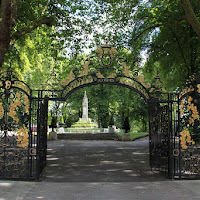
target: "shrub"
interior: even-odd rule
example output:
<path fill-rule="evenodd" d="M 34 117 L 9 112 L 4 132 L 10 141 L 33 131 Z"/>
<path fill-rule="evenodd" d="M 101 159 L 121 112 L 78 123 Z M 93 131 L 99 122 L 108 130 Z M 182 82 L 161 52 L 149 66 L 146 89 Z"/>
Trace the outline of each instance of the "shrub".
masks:
<path fill-rule="evenodd" d="M 126 133 L 130 132 L 130 128 L 129 119 L 130 118 L 126 117 L 122 128 L 123 129 L 125 130 L 125 134 Z"/>

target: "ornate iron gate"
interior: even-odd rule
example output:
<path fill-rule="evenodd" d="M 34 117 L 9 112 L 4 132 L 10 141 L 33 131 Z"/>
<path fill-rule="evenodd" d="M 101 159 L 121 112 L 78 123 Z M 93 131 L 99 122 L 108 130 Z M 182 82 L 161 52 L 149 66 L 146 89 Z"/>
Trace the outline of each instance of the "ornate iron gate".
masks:
<path fill-rule="evenodd" d="M 154 170 L 162 172 L 170 178 L 175 178 L 176 171 L 175 170 L 175 165 L 177 165 L 177 161 L 175 161 L 175 153 L 177 137 L 178 133 L 179 121 L 179 108 L 178 95 L 171 93 L 163 92 L 162 84 L 159 77 L 156 77 L 151 93 L 151 97 L 148 102 L 149 112 L 149 149 L 150 167 Z"/>
<path fill-rule="evenodd" d="M 0 179 L 38 179 L 46 165 L 47 136 L 48 101 L 48 98 L 42 98 L 42 91 L 38 91 L 36 97 L 32 97 L 32 90 L 23 82 L 18 79 L 17 75 L 11 71 L 7 71 L 9 72 L 2 73 L 0 77 Z"/>
<path fill-rule="evenodd" d="M 195 178 L 200 177 L 200 119 L 199 115 L 200 105 L 200 76 L 196 75 L 189 81 L 181 94 L 170 94 L 162 88 L 162 83 L 157 75 L 155 81 L 152 85 L 145 83 L 143 76 L 135 71 L 130 72 L 124 60 L 115 56 L 117 52 L 114 48 L 107 44 L 97 49 L 98 57 L 87 60 L 80 73 L 72 70 L 66 80 L 61 81 L 59 86 L 51 85 L 54 88 L 39 90 L 32 90 L 11 71 L 3 72 L 0 73 L 0 179 L 39 179 L 46 165 L 47 143 L 48 100 L 64 100 L 72 93 L 78 89 L 87 86 L 99 84 L 109 84 L 116 85 L 128 88 L 136 92 L 148 103 L 149 111 L 149 141 L 150 163 L 152 169 L 164 172 L 169 178 Z"/>
<path fill-rule="evenodd" d="M 176 144 L 176 148 L 174 150 L 176 159 L 175 171 L 179 171 L 179 178 L 200 178 L 200 118 L 199 114 L 200 108 L 200 74 L 196 74 L 190 78 L 185 86 L 179 96 L 179 103 L 180 107 L 179 118 L 179 128 L 177 136 Z"/>
<path fill-rule="evenodd" d="M 150 165 L 153 170 L 163 171 L 166 175 L 170 174 L 170 145 L 170 141 L 169 134 L 171 130 L 170 129 L 171 119 L 170 114 L 169 105 L 165 105 L 161 106 L 160 103 L 152 103 L 150 107 L 149 118 L 150 123 L 149 136 L 150 134 L 149 143 L 150 164 Z"/>
<path fill-rule="evenodd" d="M 17 75 L 9 71 L 0 75 L 0 119 L 1 123 L 0 132 L 0 178 L 9 178 L 26 179 L 30 179 L 31 175 L 30 167 L 33 161 L 30 158 L 30 151 L 31 145 L 28 140 L 32 137 L 32 133 L 30 123 L 30 111 L 31 91 L 29 87 L 23 82 L 18 80 Z"/>

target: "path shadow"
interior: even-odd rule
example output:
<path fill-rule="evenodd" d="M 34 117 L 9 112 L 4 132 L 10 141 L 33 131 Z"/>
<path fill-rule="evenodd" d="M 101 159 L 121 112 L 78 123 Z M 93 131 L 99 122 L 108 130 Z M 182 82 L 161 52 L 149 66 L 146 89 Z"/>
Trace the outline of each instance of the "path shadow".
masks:
<path fill-rule="evenodd" d="M 148 138 L 144 138 L 137 141 L 131 142 L 103 141 L 83 141 L 67 140 L 49 141 L 48 145 L 47 166 L 45 170 L 45 181 L 56 182 L 141 182 L 164 181 L 168 180 L 165 176 L 159 173 L 152 172 L 149 166 Z"/>

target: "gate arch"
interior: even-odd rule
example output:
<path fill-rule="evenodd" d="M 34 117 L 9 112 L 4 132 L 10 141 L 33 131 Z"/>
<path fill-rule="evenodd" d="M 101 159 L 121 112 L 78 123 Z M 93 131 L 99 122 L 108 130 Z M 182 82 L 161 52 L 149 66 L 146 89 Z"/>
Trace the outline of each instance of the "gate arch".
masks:
<path fill-rule="evenodd" d="M 107 84 L 116 85 L 128 88 L 133 90 L 139 94 L 147 102 L 150 98 L 149 90 L 150 84 L 145 82 L 144 78 L 143 78 L 142 74 L 138 74 L 138 69 L 131 72 L 123 59 L 116 56 L 117 52 L 114 48 L 110 46 L 107 43 L 103 46 L 101 46 L 96 50 L 97 56 L 94 56 L 87 59 L 84 65 L 78 74 L 76 70 L 72 70 L 66 79 L 61 81 L 58 87 L 61 91 L 60 98 L 66 98 L 72 93 L 80 88 L 87 86 L 101 84 Z"/>
<path fill-rule="evenodd" d="M 136 88 L 130 85 L 124 83 L 118 82 L 114 80 L 100 79 L 101 80 L 96 80 L 89 83 L 84 83 L 75 87 L 74 86 L 71 90 L 71 87 L 69 91 L 68 89 L 67 91 L 68 87 L 67 85 L 65 89 L 64 87 L 62 94 L 61 92 L 61 98 L 66 99 L 74 92 L 80 89 L 81 88 L 88 87 L 86 86 L 99 85 L 114 85 L 123 87 L 128 88 L 134 91 L 140 95 L 145 101 L 146 102 L 150 101 L 149 100 L 149 92 L 147 91 L 146 90 L 143 85 L 139 85 L 141 84 L 137 82 L 140 87 L 142 87 L 144 89 L 145 93 L 141 92 L 141 90 L 139 90 Z M 130 80 L 132 80 L 131 78 Z"/>

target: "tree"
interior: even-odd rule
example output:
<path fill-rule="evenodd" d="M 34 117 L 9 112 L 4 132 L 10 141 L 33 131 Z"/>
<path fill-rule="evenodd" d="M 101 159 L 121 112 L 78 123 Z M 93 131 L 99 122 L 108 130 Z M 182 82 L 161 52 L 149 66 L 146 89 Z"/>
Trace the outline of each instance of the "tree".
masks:
<path fill-rule="evenodd" d="M 141 61 L 140 57 L 142 52 L 148 51 L 149 59 L 146 66 L 148 66 L 148 70 L 145 69 L 145 74 L 149 73 L 148 78 L 154 74 L 159 73 L 163 79 L 164 85 L 173 91 L 178 86 L 184 83 L 187 78 L 196 71 L 198 70 L 198 62 L 199 58 L 198 54 L 199 48 L 199 36 L 198 31 L 200 27 L 198 19 L 200 15 L 199 11 L 200 5 L 199 1 L 190 0 L 179 0 L 175 1 L 165 0 L 131 1 L 128 0 L 124 1 L 104 1 L 106 20 L 101 23 L 110 25 L 105 26 L 105 32 L 107 36 L 113 43 L 116 41 L 121 44 L 126 45 L 131 51 L 131 56 L 135 60 L 134 64 L 140 66 L 139 62 Z M 177 84 L 173 86 L 165 83 L 169 83 L 176 79 Z M 120 41 L 125 41 L 125 44 Z M 165 63 L 160 61 L 162 59 Z M 127 46 L 127 41 L 129 42 Z M 155 65 L 160 67 L 155 67 Z"/>
<path fill-rule="evenodd" d="M 24 35 L 31 32 L 32 31 L 38 27 L 43 25 L 44 24 L 48 26 L 52 26 L 52 19 L 49 18 L 46 13 L 44 14 L 45 10 L 47 9 L 48 1 L 37 1 L 32 2 L 29 0 L 25 2 L 26 1 L 14 0 L 1 0 L 0 5 L 0 15 L 1 19 L 0 24 L 0 67 L 1 67 L 4 61 L 5 55 L 7 52 L 10 46 L 18 39 Z"/>
<path fill-rule="evenodd" d="M 110 116 L 109 126 L 113 126 L 114 124 L 114 122 L 113 115 Z"/>
<path fill-rule="evenodd" d="M 194 31 L 195 31 L 199 38 L 200 40 L 200 23 L 195 13 L 191 3 L 190 0 L 181 0 L 181 3 L 184 9 L 185 13 L 185 15 L 183 19 L 185 18 L 190 24 L 192 27 Z"/>
<path fill-rule="evenodd" d="M 184 16 L 184 11 L 178 7 L 178 4 L 173 4 L 169 6 L 170 11 L 164 9 L 162 13 L 162 9 L 153 11 L 157 17 L 160 12 L 160 17 L 155 18 L 161 22 L 163 16 L 167 21 L 167 25 L 159 28 L 152 36 L 151 42 L 148 46 L 148 53 L 149 57 L 147 61 L 143 71 L 149 78 L 152 77 L 152 73 L 159 73 L 163 82 L 165 86 L 168 90 L 173 90 L 184 84 L 187 78 L 199 70 L 199 40 L 196 34 L 191 26 L 185 21 L 181 21 L 175 26 L 168 26 L 174 23 L 173 20 L 180 18 L 180 16 Z M 195 3 L 193 3 L 195 6 L 195 10 L 200 7 L 199 1 Z M 175 10 L 177 12 L 171 12 Z M 164 25 L 164 22 L 160 23 Z"/>
<path fill-rule="evenodd" d="M 94 2 L 88 1 L 79 1 L 75 0 L 71 1 L 67 0 L 24 0 L 1 0 L 0 3 L 0 69 L 7 58 L 7 54 L 12 46 L 18 41 L 23 41 L 27 35 L 39 29 L 44 29 L 42 28 L 47 27 L 46 33 L 55 40 L 58 40 L 62 47 L 65 48 L 71 46 L 71 52 L 75 52 L 78 48 L 80 50 L 83 45 L 82 40 L 87 38 L 88 34 L 92 32 L 92 25 L 96 19 L 98 22 L 98 17 L 91 11 L 96 9 Z M 53 26 L 54 32 L 49 31 Z M 85 37 L 81 37 L 82 34 Z"/>

